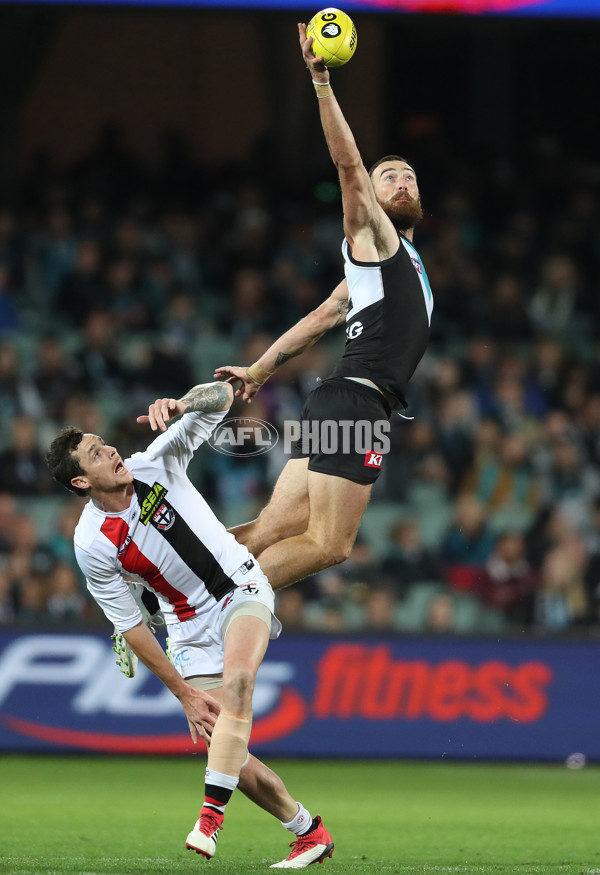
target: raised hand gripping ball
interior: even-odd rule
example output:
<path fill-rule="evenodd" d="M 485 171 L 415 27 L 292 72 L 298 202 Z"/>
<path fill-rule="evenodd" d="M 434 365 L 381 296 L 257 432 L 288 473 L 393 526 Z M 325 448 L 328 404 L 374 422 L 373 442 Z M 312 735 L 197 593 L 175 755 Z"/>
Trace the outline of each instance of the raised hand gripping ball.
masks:
<path fill-rule="evenodd" d="M 349 16 L 339 9 L 329 7 L 315 14 L 307 25 L 306 35 L 313 38 L 312 49 L 315 57 L 323 57 L 324 62 L 327 67 L 338 67 L 347 63 L 353 57 L 357 43 L 357 34 L 355 26 Z"/>

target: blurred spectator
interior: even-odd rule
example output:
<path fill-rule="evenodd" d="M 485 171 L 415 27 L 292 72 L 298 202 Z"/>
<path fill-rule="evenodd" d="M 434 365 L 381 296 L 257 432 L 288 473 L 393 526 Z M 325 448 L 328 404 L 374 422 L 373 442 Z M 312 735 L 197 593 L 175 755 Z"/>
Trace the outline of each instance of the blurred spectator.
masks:
<path fill-rule="evenodd" d="M 9 579 L 14 599 L 17 618 L 24 622 L 41 622 L 46 612 L 48 578 L 53 566 L 53 558 L 47 547 L 39 542 L 34 519 L 24 514 L 20 514 L 13 520 L 11 543 L 2 556 L 5 571 Z"/>
<path fill-rule="evenodd" d="M 442 580 L 442 571 L 440 559 L 434 552 L 424 547 L 419 526 L 414 520 L 406 520 L 395 524 L 390 531 L 388 548 L 383 556 L 380 567 L 381 577 L 400 595 L 413 583 L 438 580 Z"/>
<path fill-rule="evenodd" d="M 440 403 L 438 409 L 438 425 L 437 432 L 441 452 L 450 473 L 453 493 L 455 492 L 465 473 L 473 461 L 473 434 L 477 421 L 476 407 L 472 395 L 465 391 L 456 391 L 446 396 Z"/>
<path fill-rule="evenodd" d="M 7 424 L 17 415 L 23 414 L 35 419 L 43 415 L 43 403 L 34 384 L 24 372 L 20 365 L 16 347 L 12 344 L 0 342 L 0 422 L 5 430 Z"/>
<path fill-rule="evenodd" d="M 199 382 L 206 382 L 210 376 L 194 375 L 191 364 L 184 347 L 169 336 L 162 335 L 138 346 L 135 364 L 131 375 L 140 388 L 150 397 L 180 397 L 187 392 L 189 388 Z"/>
<path fill-rule="evenodd" d="M 455 613 L 454 600 L 451 593 L 441 592 L 433 596 L 427 608 L 425 623 L 425 631 L 437 634 L 442 634 L 454 631 L 455 617 Z"/>
<path fill-rule="evenodd" d="M 79 621 L 84 618 L 86 607 L 86 600 L 80 590 L 78 575 L 73 566 L 65 562 L 58 562 L 54 568 L 50 580 L 48 590 L 47 611 L 51 620 L 60 623 Z"/>
<path fill-rule="evenodd" d="M 576 535 L 565 539 L 547 554 L 542 564 L 540 586 L 535 598 L 534 619 L 536 628 L 547 631 L 563 630 L 586 621 L 589 614 L 585 583 L 585 552 L 581 541 Z"/>
<path fill-rule="evenodd" d="M 509 622 L 530 625 L 532 620 L 534 594 L 538 578 L 536 573 L 527 562 L 525 540 L 522 534 L 517 532 L 506 532 L 498 537 L 493 551 L 477 578 L 476 593 L 486 605 L 499 609 Z"/>
<path fill-rule="evenodd" d="M 470 495 L 466 495 L 459 499 L 456 505 L 454 519 L 445 536 L 442 546 L 442 557 L 447 566 L 457 565 L 476 566 L 482 565 L 488 560 L 494 545 L 494 539 L 488 529 L 484 507 L 477 499 Z"/>
<path fill-rule="evenodd" d="M 140 282 L 138 264 L 130 257 L 116 257 L 108 263 L 105 273 L 105 291 L 103 299 L 103 303 L 114 319 L 120 330 L 141 331 L 149 330 L 156 327 L 156 322 L 148 300 L 140 294 Z"/>
<path fill-rule="evenodd" d="M 48 542 L 48 547 L 56 561 L 63 564 L 70 564 L 76 571 L 78 568 L 75 556 L 73 540 L 75 528 L 79 520 L 86 499 L 72 496 L 69 501 L 65 495 L 67 502 L 55 523 L 55 529 Z"/>
<path fill-rule="evenodd" d="M 545 503 L 560 507 L 563 514 L 581 531 L 585 530 L 591 515 L 591 509 L 594 501 L 600 494 L 600 473 L 586 461 L 584 450 L 580 444 L 566 437 L 554 441 L 551 451 L 550 464 L 541 479 L 541 488 Z"/>
<path fill-rule="evenodd" d="M 293 631 L 306 629 L 307 624 L 305 613 L 305 603 L 302 588 L 298 585 L 276 591 L 275 612 L 285 631 Z"/>
<path fill-rule="evenodd" d="M 86 238 L 78 242 L 73 266 L 65 275 L 61 281 L 57 296 L 57 305 L 61 312 L 75 328 L 80 328 L 90 314 L 106 298 L 106 289 L 102 276 L 102 252 L 99 242 L 93 239 Z"/>
<path fill-rule="evenodd" d="M 19 310 L 17 304 L 18 297 L 6 262 L 0 257 L 0 336 L 4 337 L 17 331 L 21 326 L 21 320 Z"/>
<path fill-rule="evenodd" d="M 96 310 L 89 315 L 83 327 L 82 346 L 76 357 L 79 370 L 80 383 L 85 392 L 94 394 L 112 390 L 116 391 L 122 388 L 126 378 L 119 354 L 117 340 L 118 321 L 109 312 Z"/>
<path fill-rule="evenodd" d="M 16 495 L 30 496 L 47 494 L 55 489 L 55 485 L 50 475 L 43 455 L 38 447 L 36 426 L 32 420 L 24 416 L 16 416 L 12 422 L 10 442 L 5 450 L 0 453 L 0 491 L 11 492 Z"/>
<path fill-rule="evenodd" d="M 14 621 L 16 616 L 15 607 L 14 595 L 10 576 L 4 569 L 0 569 L 0 627 L 8 625 Z"/>
<path fill-rule="evenodd" d="M 60 422 L 63 416 L 65 404 L 71 395 L 77 390 L 78 381 L 74 371 L 74 366 L 64 347 L 57 337 L 48 337 L 41 339 L 38 348 L 35 369 L 32 376 L 33 384 L 44 404 L 45 416 L 55 422 Z"/>
<path fill-rule="evenodd" d="M 266 281 L 262 272 L 254 268 L 244 267 L 236 272 L 233 278 L 233 289 L 231 303 L 222 329 L 238 342 L 243 343 L 257 332 L 268 332 L 275 324 L 274 315 L 271 308 L 267 305 L 268 293 Z"/>
<path fill-rule="evenodd" d="M 490 328 L 495 338 L 501 341 L 508 340 L 512 342 L 529 339 L 532 334 L 523 287 L 516 276 L 511 273 L 504 273 L 495 280 L 491 287 L 488 314 Z"/>
<path fill-rule="evenodd" d="M 364 605 L 364 617 L 363 621 L 365 630 L 379 632 L 391 632 L 396 628 L 395 623 L 395 610 L 397 605 L 394 592 L 387 588 L 377 587 L 368 591 Z"/>
<path fill-rule="evenodd" d="M 540 504 L 540 490 L 538 481 L 532 469 L 526 439 L 519 433 L 513 433 L 505 436 L 499 446 L 497 455 L 484 456 L 476 453 L 476 460 L 463 483 L 463 489 L 466 494 L 472 494 L 491 510 L 506 510 L 535 511 Z"/>
<path fill-rule="evenodd" d="M 551 336 L 565 335 L 575 324 L 574 319 L 577 309 L 580 292 L 580 282 L 575 264 L 566 254 L 555 254 L 547 258 L 542 262 L 540 270 L 540 282 L 534 293 L 530 306 L 530 316 L 537 331 Z"/>
<path fill-rule="evenodd" d="M 588 552 L 589 558 L 587 566 L 585 570 L 585 584 L 589 609 L 590 621 L 595 623 L 600 622 L 600 499 L 595 502 L 593 514 L 593 521 L 592 532 L 590 538 Z"/>
<path fill-rule="evenodd" d="M 52 208 L 46 216 L 45 223 L 32 241 L 31 258 L 35 284 L 43 294 L 46 310 L 51 311 L 57 300 L 61 284 L 72 270 L 76 260 L 77 242 L 73 230 L 72 216 L 62 204 Z"/>

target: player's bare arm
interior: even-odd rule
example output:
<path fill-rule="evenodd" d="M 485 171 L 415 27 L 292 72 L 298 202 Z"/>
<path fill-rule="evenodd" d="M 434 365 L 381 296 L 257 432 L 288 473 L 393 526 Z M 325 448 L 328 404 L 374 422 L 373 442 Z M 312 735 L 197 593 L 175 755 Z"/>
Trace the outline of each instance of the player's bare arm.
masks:
<path fill-rule="evenodd" d="M 188 391 L 181 399 L 167 398 L 158 399 L 149 406 L 148 414 L 137 417 L 137 423 L 149 423 L 153 431 L 159 429 L 164 432 L 167 427 L 166 423 L 180 415 L 190 412 L 212 413 L 226 410 L 230 407 L 233 400 L 233 389 L 228 383 L 218 382 L 199 384 Z"/>
<path fill-rule="evenodd" d="M 344 231 L 352 250 L 354 257 L 361 261 L 371 262 L 384 260 L 396 253 L 399 244 L 397 234 L 391 222 L 378 202 L 370 179 L 363 162 L 354 137 L 329 84 L 329 72 L 322 61 L 312 53 L 312 37 L 306 37 L 306 25 L 301 22 L 298 26 L 303 58 L 310 73 L 317 92 L 321 122 L 330 154 L 338 172 L 342 193 L 344 217 Z"/>
<path fill-rule="evenodd" d="M 215 378 L 225 379 L 232 383 L 241 382 L 234 395 L 250 403 L 263 384 L 276 370 L 292 358 L 296 357 L 316 343 L 328 330 L 345 322 L 348 305 L 348 285 L 344 279 L 323 303 L 300 320 L 296 324 L 277 339 L 255 363 L 248 368 L 239 366 L 223 366 L 216 368 L 214 374 Z"/>
<path fill-rule="evenodd" d="M 198 733 L 205 741 L 209 739 L 220 709 L 219 703 L 208 694 L 192 687 L 182 678 L 167 658 L 159 644 L 144 622 L 141 622 L 123 634 L 125 638 L 142 663 L 160 679 L 180 702 L 188 720 L 192 740 L 196 743 Z"/>

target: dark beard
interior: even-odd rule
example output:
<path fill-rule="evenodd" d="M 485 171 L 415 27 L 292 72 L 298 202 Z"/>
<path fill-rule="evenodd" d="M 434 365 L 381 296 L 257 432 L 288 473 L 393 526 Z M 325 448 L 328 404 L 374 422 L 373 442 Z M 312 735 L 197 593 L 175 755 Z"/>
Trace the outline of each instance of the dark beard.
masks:
<path fill-rule="evenodd" d="M 412 198 L 408 200 L 401 200 L 393 197 L 391 200 L 381 204 L 384 211 L 388 216 L 398 231 L 406 231 L 415 227 L 423 216 L 420 200 L 416 200 Z"/>

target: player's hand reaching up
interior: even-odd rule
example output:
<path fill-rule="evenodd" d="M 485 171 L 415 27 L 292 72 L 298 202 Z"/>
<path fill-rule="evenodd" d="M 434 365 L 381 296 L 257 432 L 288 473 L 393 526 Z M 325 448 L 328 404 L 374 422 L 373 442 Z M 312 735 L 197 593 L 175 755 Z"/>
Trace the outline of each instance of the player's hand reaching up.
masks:
<path fill-rule="evenodd" d="M 242 383 L 235 390 L 235 397 L 241 397 L 246 403 L 250 403 L 258 391 L 261 387 L 247 375 L 246 368 L 237 366 L 222 366 L 215 369 L 214 374 L 214 379 L 222 379 L 231 384 Z"/>
<path fill-rule="evenodd" d="M 159 429 L 164 432 L 167 428 L 166 423 L 184 413 L 186 409 L 185 403 L 180 400 L 172 398 L 162 398 L 157 400 L 149 406 L 148 414 L 137 417 L 137 423 L 149 423 L 153 431 Z"/>
<path fill-rule="evenodd" d="M 204 691 L 196 689 L 187 683 L 182 694 L 178 696 L 187 718 L 192 739 L 195 745 L 199 734 L 208 744 L 221 707 L 220 703 Z"/>
<path fill-rule="evenodd" d="M 323 61 L 322 55 L 316 58 L 312 48 L 313 38 L 306 36 L 307 25 L 304 23 L 298 23 L 299 39 L 304 61 L 311 74 L 313 80 L 325 83 L 329 81 L 329 73 Z"/>

